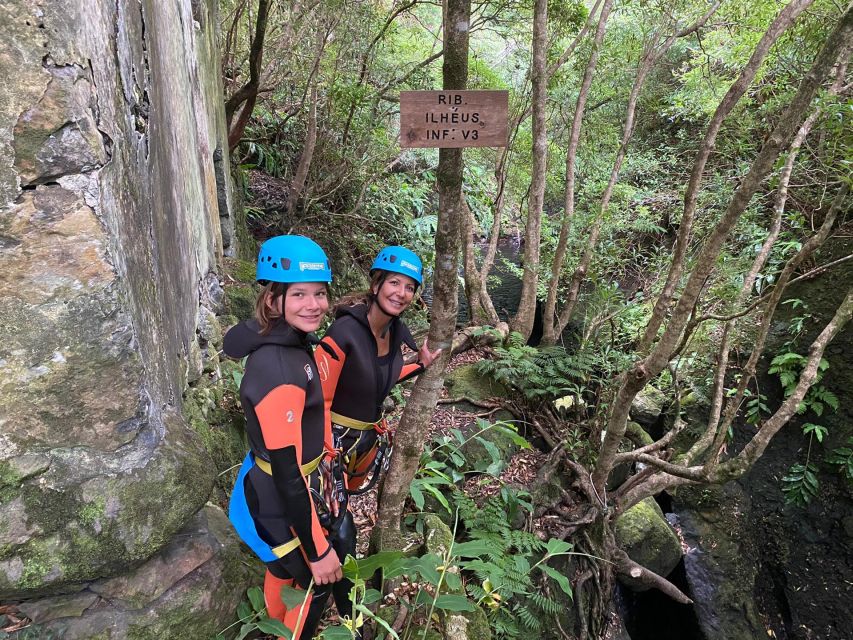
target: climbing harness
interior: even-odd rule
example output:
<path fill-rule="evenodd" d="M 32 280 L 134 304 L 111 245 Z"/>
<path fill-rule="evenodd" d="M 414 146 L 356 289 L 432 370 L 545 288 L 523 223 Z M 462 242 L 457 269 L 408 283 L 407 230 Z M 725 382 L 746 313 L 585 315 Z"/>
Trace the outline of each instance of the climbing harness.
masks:
<path fill-rule="evenodd" d="M 393 432 L 388 430 L 387 420 L 383 418 L 374 423 L 356 420 L 331 411 L 331 417 L 335 439 L 335 447 L 343 451 L 343 458 L 346 468 L 348 477 L 352 480 L 360 480 L 370 475 L 369 481 L 356 489 L 346 489 L 349 495 L 361 495 L 371 490 L 377 483 L 382 473 L 387 471 L 390 465 L 390 459 L 393 449 Z M 343 450 L 342 442 L 351 431 L 376 431 L 377 439 L 367 451 L 359 453 L 357 449 L 359 438 L 347 449 Z M 361 464 L 372 456 L 373 460 L 367 469 L 359 471 Z"/>

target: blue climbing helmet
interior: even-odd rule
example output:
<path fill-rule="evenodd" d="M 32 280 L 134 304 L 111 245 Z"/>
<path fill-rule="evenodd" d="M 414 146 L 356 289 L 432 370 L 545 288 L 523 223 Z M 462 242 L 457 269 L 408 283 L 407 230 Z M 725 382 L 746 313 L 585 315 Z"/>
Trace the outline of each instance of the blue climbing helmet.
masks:
<path fill-rule="evenodd" d="M 256 272 L 256 280 L 285 283 L 310 282 L 331 282 L 332 276 L 328 258 L 322 248 L 311 239 L 297 235 L 284 235 L 273 237 L 265 241 L 260 247 Z"/>
<path fill-rule="evenodd" d="M 413 251 L 401 246 L 387 246 L 380 251 L 372 264 L 370 272 L 371 276 L 376 269 L 402 274 L 412 278 L 418 285 L 422 285 L 422 263 L 419 257 Z"/>

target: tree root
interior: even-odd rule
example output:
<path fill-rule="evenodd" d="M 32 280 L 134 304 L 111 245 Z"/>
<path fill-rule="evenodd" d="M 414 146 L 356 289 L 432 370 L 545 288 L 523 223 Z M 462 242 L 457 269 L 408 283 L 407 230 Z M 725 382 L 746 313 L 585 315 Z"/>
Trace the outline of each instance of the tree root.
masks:
<path fill-rule="evenodd" d="M 481 408 L 495 410 L 504 408 L 503 404 L 499 402 L 492 402 L 477 400 L 465 395 L 452 398 L 441 398 L 437 400 L 437 404 L 454 404 L 464 402 L 468 403 Z"/>
<path fill-rule="evenodd" d="M 586 640 L 588 632 L 587 613 L 584 604 L 583 588 L 588 579 L 591 578 L 594 572 L 589 568 L 578 577 L 574 588 L 577 617 L 580 627 L 579 635 L 578 636 L 579 640 Z"/>

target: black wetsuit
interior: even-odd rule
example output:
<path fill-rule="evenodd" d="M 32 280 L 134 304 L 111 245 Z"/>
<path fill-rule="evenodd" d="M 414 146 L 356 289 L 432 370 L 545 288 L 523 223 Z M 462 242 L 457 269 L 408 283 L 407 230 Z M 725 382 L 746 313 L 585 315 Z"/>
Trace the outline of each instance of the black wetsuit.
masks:
<path fill-rule="evenodd" d="M 394 385 L 415 376 L 425 369 L 421 363 L 403 364 L 402 343 L 417 352 L 417 346 L 407 326 L 398 318 L 392 318 L 389 328 L 390 336 L 388 356 L 377 356 L 378 347 L 367 319 L 368 307 L 364 304 L 341 308 L 337 311 L 335 320 L 322 339 L 323 347 L 316 352 L 326 405 L 332 413 L 332 428 L 338 444 L 346 453 L 354 454 L 358 462 L 349 461 L 348 468 L 364 470 L 365 462 L 371 462 L 382 416 L 383 403 Z M 357 430 L 335 425 L 334 414 L 358 421 L 377 425 L 377 429 Z"/>
<path fill-rule="evenodd" d="M 239 324 L 228 331 L 224 340 L 224 353 L 235 358 L 248 357 L 240 389 L 241 402 L 245 413 L 247 434 L 256 465 L 246 474 L 244 484 L 246 503 L 260 537 L 273 548 L 279 559 L 266 564 L 275 577 L 291 581 L 306 590 L 311 580 L 311 572 L 307 562 L 317 561 L 335 549 L 342 563 L 347 553 L 354 552 L 354 529 L 330 541 L 320 521 L 310 490 L 321 491 L 318 470 L 303 476 L 303 467 L 310 466 L 331 450 L 331 438 L 317 366 L 314 360 L 312 346 L 316 341 L 313 335 L 303 333 L 281 321 L 266 336 L 259 334 L 257 322 L 250 320 Z M 316 588 L 300 637 L 311 638 L 330 592 L 328 585 Z"/>

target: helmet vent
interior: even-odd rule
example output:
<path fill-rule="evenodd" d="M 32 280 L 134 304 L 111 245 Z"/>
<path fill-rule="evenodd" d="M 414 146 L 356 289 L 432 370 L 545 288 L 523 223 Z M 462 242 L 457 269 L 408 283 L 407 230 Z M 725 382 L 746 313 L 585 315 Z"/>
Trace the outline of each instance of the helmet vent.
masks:
<path fill-rule="evenodd" d="M 392 264 L 396 262 L 397 256 L 395 255 L 391 255 L 389 258 Z"/>
<path fill-rule="evenodd" d="M 285 270 L 289 270 L 291 265 L 291 260 L 288 258 L 284 257 L 282 258 L 281 259 L 281 264 L 283 269 Z"/>

